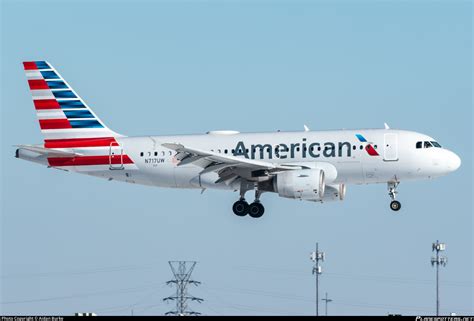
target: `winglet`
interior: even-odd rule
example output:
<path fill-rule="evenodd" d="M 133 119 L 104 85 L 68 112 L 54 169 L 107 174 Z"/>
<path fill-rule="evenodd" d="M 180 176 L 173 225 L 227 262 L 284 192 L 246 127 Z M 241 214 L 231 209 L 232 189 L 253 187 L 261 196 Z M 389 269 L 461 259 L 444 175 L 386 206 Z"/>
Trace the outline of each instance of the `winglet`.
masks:
<path fill-rule="evenodd" d="M 305 125 L 304 126 L 304 131 L 307 132 L 311 130 Z"/>
<path fill-rule="evenodd" d="M 385 130 L 386 129 L 390 129 L 389 125 L 386 123 L 384 123 Z"/>

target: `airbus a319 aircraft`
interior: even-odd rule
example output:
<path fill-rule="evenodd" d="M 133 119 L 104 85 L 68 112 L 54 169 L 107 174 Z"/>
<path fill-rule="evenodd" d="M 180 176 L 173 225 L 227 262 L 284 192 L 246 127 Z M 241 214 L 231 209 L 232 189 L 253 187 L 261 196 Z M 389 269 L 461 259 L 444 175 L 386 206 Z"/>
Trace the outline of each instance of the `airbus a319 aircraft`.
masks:
<path fill-rule="evenodd" d="M 391 129 L 385 124 L 385 129 L 370 129 L 319 131 L 311 131 L 305 126 L 303 131 L 296 132 L 244 133 L 229 130 L 215 131 L 194 135 L 126 137 L 109 129 L 50 64 L 45 61 L 23 62 L 44 141 L 41 145 L 17 145 L 16 157 L 50 167 L 130 183 L 172 188 L 217 189 L 239 191 L 240 197 L 233 205 L 233 212 L 240 216 L 261 217 L 265 211 L 260 199 L 263 192 L 271 192 L 285 198 L 318 202 L 344 200 L 347 185 L 386 183 L 391 200 L 390 207 L 394 212 L 400 210 L 401 204 L 396 200 L 398 184 L 402 181 L 429 179 L 445 175 L 456 170 L 461 164 L 460 158 L 454 153 L 444 148 L 433 138 L 417 132 Z M 255 197 L 251 204 L 246 201 L 245 196 L 248 191 L 254 191 Z"/>

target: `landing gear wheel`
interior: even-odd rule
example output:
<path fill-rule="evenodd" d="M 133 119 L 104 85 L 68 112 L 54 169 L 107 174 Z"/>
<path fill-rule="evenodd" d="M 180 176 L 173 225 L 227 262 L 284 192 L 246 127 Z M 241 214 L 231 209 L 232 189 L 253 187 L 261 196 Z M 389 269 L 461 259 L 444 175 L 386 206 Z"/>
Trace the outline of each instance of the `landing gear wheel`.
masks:
<path fill-rule="evenodd" d="M 249 212 L 249 204 L 244 200 L 239 200 L 233 204 L 233 213 L 239 216 L 244 216 L 248 214 Z"/>
<path fill-rule="evenodd" d="M 390 208 L 394 211 L 399 211 L 401 207 L 401 203 L 398 201 L 395 200 L 390 203 Z"/>
<path fill-rule="evenodd" d="M 258 218 L 262 216 L 263 215 L 265 210 L 263 205 L 262 204 L 258 202 L 253 202 L 255 203 L 250 204 L 248 212 L 250 216 L 254 218 Z"/>

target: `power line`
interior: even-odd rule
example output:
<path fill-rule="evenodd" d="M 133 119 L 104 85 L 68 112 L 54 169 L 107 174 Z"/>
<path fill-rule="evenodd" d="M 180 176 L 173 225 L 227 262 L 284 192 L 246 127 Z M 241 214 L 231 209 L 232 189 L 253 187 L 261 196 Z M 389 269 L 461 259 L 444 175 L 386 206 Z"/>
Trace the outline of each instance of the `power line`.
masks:
<path fill-rule="evenodd" d="M 154 290 L 142 297 L 134 303 L 110 307 L 92 309 L 96 312 L 109 312 L 125 310 L 131 310 L 131 314 L 133 315 L 135 311 L 144 310 L 139 308 L 144 305 L 143 303 L 148 300 L 154 295 L 158 293 L 161 289 L 162 288 L 156 288 Z M 155 307 L 158 305 L 156 304 L 155 304 L 151 307 Z M 163 287 L 167 284 L 163 283 L 162 285 Z M 149 308 L 149 305 L 145 305 L 145 307 Z"/>
<path fill-rule="evenodd" d="M 175 279 L 168 281 L 167 284 L 170 285 L 174 284 L 176 287 L 176 292 L 175 296 L 171 296 L 163 299 L 163 301 L 167 301 L 172 300 L 176 301 L 176 310 L 167 312 L 166 315 L 175 315 L 179 316 L 196 315 L 200 315 L 200 312 L 195 312 L 188 308 L 187 301 L 196 301 L 200 303 L 204 300 L 203 299 L 192 296 L 188 294 L 188 285 L 192 284 L 196 286 L 200 285 L 201 283 L 197 281 L 191 280 L 191 275 L 197 262 L 193 261 L 169 261 L 169 264 L 174 275 Z"/>
<path fill-rule="evenodd" d="M 373 275 L 353 274 L 345 273 L 325 272 L 326 277 L 348 279 L 354 281 L 358 280 L 365 281 L 388 282 L 390 283 L 418 285 L 431 285 L 435 283 L 435 281 L 426 279 L 408 278 L 407 277 L 384 275 Z M 252 272 L 263 273 L 285 274 L 288 278 L 290 275 L 295 278 L 307 279 L 306 272 L 300 270 L 280 268 L 256 266 L 236 266 L 234 269 Z M 439 282 L 445 286 L 462 287 L 474 287 L 474 283 L 468 280 L 462 281 L 451 281 L 447 280 L 441 281 Z"/>
<path fill-rule="evenodd" d="M 222 292 L 240 294 L 246 297 L 250 295 L 267 297 L 277 299 L 305 302 L 314 302 L 312 299 L 302 296 L 280 292 L 267 291 L 243 288 L 215 287 L 206 286 L 208 291 Z M 354 301 L 351 299 L 338 299 L 337 301 L 333 301 L 332 304 L 340 306 L 347 306 L 360 307 L 383 310 L 391 309 L 390 310 L 396 309 L 407 311 L 428 313 L 431 308 L 424 306 L 396 305 L 388 303 L 378 303 Z M 458 311 L 461 313 L 472 314 L 472 311 L 464 309 L 459 307 L 452 309 Z M 222 299 L 222 296 L 218 297 Z"/>
<path fill-rule="evenodd" d="M 128 293 L 135 292 L 142 292 L 148 290 L 153 289 L 157 286 L 162 284 L 149 284 L 144 286 L 124 288 L 118 289 L 92 292 L 76 294 L 66 295 L 68 296 L 62 296 L 43 298 L 32 299 L 20 300 L 8 301 L 0 302 L 1 305 L 20 304 L 38 302 L 65 300 L 79 298 L 83 298 L 91 296 L 103 295 Z"/>
<path fill-rule="evenodd" d="M 57 277 L 77 275 L 81 275 L 101 273 L 119 272 L 126 271 L 141 270 L 148 269 L 152 270 L 155 263 L 151 264 L 137 265 L 106 266 L 107 267 L 93 267 L 80 270 L 58 271 L 25 273 L 18 273 L 2 275 L 0 278 L 4 279 L 23 278 L 30 278 Z"/>

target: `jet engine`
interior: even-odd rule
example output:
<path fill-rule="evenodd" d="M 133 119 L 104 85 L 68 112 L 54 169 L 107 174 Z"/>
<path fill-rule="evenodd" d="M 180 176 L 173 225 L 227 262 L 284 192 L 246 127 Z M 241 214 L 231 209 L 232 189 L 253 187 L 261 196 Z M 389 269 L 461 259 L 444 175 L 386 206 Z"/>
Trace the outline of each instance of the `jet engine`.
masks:
<path fill-rule="evenodd" d="M 340 201 L 344 200 L 346 192 L 346 188 L 345 184 L 328 184 L 330 185 L 326 185 L 325 191 L 324 193 L 323 202 L 332 201 L 336 201 L 340 200 Z"/>
<path fill-rule="evenodd" d="M 280 197 L 313 201 L 321 201 L 325 194 L 325 175 L 323 170 L 319 169 L 301 169 L 299 170 L 291 170 L 278 173 L 273 180 L 273 190 L 278 193 Z"/>

